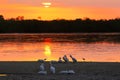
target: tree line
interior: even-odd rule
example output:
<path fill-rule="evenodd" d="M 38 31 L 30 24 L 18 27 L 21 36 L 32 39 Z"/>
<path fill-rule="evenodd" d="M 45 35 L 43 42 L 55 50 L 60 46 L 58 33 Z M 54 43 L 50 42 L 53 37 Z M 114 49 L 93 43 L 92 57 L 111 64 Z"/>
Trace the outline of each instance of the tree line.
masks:
<path fill-rule="evenodd" d="M 12 18 L 8 20 L 5 20 L 3 16 L 1 14 L 0 17 L 0 33 L 81 33 L 88 32 L 86 33 L 99 32 L 120 32 L 120 18 L 111 19 L 107 20 L 105 19 L 97 20 L 86 18 L 87 19 L 83 19 L 67 20 L 63 19 L 47 21 L 39 20 L 35 19 L 29 20 L 24 20 L 24 17 L 22 16 L 20 16 L 15 19 Z"/>

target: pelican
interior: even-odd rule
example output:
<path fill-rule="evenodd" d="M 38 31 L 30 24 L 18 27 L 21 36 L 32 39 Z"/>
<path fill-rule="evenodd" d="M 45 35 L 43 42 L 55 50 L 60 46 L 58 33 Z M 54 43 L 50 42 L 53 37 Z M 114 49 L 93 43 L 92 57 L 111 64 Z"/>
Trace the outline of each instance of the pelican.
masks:
<path fill-rule="evenodd" d="M 71 58 L 74 63 L 77 62 L 77 58 L 76 60 L 71 54 L 70 56 Z"/>
<path fill-rule="evenodd" d="M 55 74 L 55 68 L 50 61 L 50 72 L 53 74 Z"/>
<path fill-rule="evenodd" d="M 73 70 L 63 70 L 58 73 L 62 74 L 75 74 L 75 71 Z"/>
<path fill-rule="evenodd" d="M 75 71 L 73 70 L 68 70 L 68 74 L 75 74 Z"/>
<path fill-rule="evenodd" d="M 43 62 L 40 66 L 40 71 L 44 71 L 45 69 L 44 64 Z"/>
<path fill-rule="evenodd" d="M 63 57 L 63 59 L 65 62 L 69 62 L 69 60 L 65 54 Z"/>
<path fill-rule="evenodd" d="M 67 70 L 63 70 L 58 73 L 62 74 L 68 74 L 68 71 Z"/>
<path fill-rule="evenodd" d="M 44 63 L 43 62 L 40 66 L 40 71 L 38 73 L 42 75 L 46 75 L 47 73 L 47 71 L 45 71 Z"/>
<path fill-rule="evenodd" d="M 58 62 L 61 63 L 62 63 L 62 60 L 60 56 Z"/>

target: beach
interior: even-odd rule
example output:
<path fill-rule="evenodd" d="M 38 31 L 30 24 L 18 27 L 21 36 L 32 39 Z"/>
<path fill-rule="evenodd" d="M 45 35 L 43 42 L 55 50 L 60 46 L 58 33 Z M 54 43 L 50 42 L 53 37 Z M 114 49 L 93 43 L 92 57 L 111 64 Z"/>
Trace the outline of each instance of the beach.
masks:
<path fill-rule="evenodd" d="M 120 63 L 118 62 L 83 62 L 71 63 L 73 62 L 66 63 L 62 63 L 54 62 L 52 63 L 55 68 L 56 68 L 56 72 L 55 74 L 51 74 L 49 68 L 49 62 L 45 62 L 44 65 L 45 63 L 45 69 L 47 72 L 47 74 L 45 75 L 38 74 L 39 70 L 39 67 L 41 63 L 36 61 L 24 61 L 18 62 L 12 61 L 10 62 L 0 62 L 0 74 L 7 74 L 6 76 L 2 76 L 1 75 L 0 80 L 120 80 Z M 60 74 L 59 72 L 63 70 L 74 70 L 75 72 L 75 74 Z"/>

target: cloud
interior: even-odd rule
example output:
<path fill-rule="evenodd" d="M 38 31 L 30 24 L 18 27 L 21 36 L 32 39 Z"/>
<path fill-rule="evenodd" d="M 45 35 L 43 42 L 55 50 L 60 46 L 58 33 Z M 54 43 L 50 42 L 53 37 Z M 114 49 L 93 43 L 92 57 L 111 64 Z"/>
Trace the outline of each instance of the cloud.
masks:
<path fill-rule="evenodd" d="M 74 7 L 82 7 L 80 6 L 85 7 L 85 6 L 89 7 L 87 6 L 92 7 L 114 7 L 112 8 L 116 7 L 114 8 L 120 8 L 120 0 L 6 0 L 4 1 L 9 1 L 9 3 L 14 4 L 23 4 L 36 6 L 40 6 L 42 2 L 52 2 L 54 5 L 59 6 Z"/>

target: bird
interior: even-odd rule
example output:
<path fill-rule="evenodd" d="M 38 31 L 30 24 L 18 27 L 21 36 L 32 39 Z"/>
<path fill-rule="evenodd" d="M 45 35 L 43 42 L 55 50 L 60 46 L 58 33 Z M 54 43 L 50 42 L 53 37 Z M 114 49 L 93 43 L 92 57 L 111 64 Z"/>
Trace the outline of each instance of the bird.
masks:
<path fill-rule="evenodd" d="M 41 63 L 39 72 L 38 73 L 42 75 L 46 75 L 47 73 L 47 71 L 45 71 L 44 63 Z"/>
<path fill-rule="evenodd" d="M 68 70 L 68 74 L 75 74 L 75 71 L 73 70 Z"/>
<path fill-rule="evenodd" d="M 58 73 L 62 74 L 68 74 L 68 70 L 63 70 Z"/>
<path fill-rule="evenodd" d="M 81 59 L 84 61 L 87 59 L 83 58 Z"/>
<path fill-rule="evenodd" d="M 54 65 L 53 67 L 52 62 L 50 62 L 50 72 L 53 74 L 55 74 L 55 70 L 56 72 Z"/>
<path fill-rule="evenodd" d="M 46 58 L 44 59 L 39 59 L 38 62 L 44 63 L 47 59 Z"/>
<path fill-rule="evenodd" d="M 71 58 L 74 63 L 77 62 L 77 59 L 72 56 L 71 54 L 70 56 Z"/>
<path fill-rule="evenodd" d="M 61 58 L 60 56 L 58 62 L 61 63 L 63 62 Z"/>
<path fill-rule="evenodd" d="M 38 73 L 42 75 L 46 75 L 47 73 L 47 71 L 39 71 Z"/>
<path fill-rule="evenodd" d="M 44 71 L 45 69 L 44 64 L 43 62 L 40 66 L 40 71 Z"/>
<path fill-rule="evenodd" d="M 65 62 L 69 62 L 69 60 L 65 54 L 63 57 L 63 59 Z"/>
<path fill-rule="evenodd" d="M 63 70 L 58 73 L 62 74 L 75 74 L 75 71 L 73 70 Z"/>

